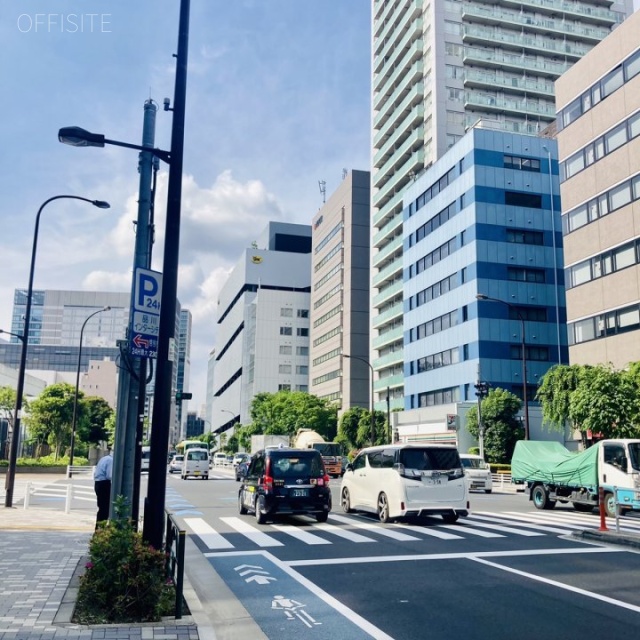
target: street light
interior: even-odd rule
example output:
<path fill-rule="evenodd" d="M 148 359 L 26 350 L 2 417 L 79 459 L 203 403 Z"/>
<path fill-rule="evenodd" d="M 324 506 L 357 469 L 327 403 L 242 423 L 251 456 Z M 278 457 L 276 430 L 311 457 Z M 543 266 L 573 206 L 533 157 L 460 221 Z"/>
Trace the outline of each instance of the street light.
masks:
<path fill-rule="evenodd" d="M 84 321 L 81 328 L 79 346 L 75 388 L 73 412 L 69 462 L 68 477 L 72 478 L 72 470 L 74 454 L 76 428 L 77 420 L 77 410 L 79 390 L 79 384 L 81 361 L 83 334 L 87 322 L 96 315 L 105 311 L 109 311 L 111 308 L 109 305 L 90 314 Z"/>
<path fill-rule="evenodd" d="M 36 253 L 40 218 L 42 211 L 50 202 L 60 199 L 74 199 L 84 201 L 102 209 L 110 208 L 109 202 L 88 199 L 80 196 L 68 195 L 59 195 L 47 199 L 40 207 L 36 216 L 30 267 L 24 322 L 24 331 L 21 339 L 22 343 L 21 355 L 17 381 L 15 415 L 11 441 L 9 462 L 6 479 L 5 507 L 10 508 L 13 502 L 13 493 L 15 477 L 22 406 L 22 399 L 24 388 L 29 329 L 31 310 Z"/>
<path fill-rule="evenodd" d="M 374 446 L 375 442 L 375 426 L 374 403 L 374 370 L 372 366 L 369 361 L 361 357 L 351 355 L 347 354 L 342 354 L 344 358 L 356 359 L 364 363 L 369 367 L 371 374 L 371 395 L 370 399 L 371 415 L 371 432 L 370 436 L 371 440 L 371 446 Z"/>
<path fill-rule="evenodd" d="M 525 440 L 529 440 L 530 431 L 529 428 L 529 415 L 528 408 L 527 385 L 526 347 L 525 336 L 525 320 L 516 307 L 512 303 L 496 298 L 490 297 L 484 294 L 477 294 L 476 299 L 481 300 L 501 303 L 514 310 L 521 324 L 521 338 L 523 391 L 525 426 Z"/>

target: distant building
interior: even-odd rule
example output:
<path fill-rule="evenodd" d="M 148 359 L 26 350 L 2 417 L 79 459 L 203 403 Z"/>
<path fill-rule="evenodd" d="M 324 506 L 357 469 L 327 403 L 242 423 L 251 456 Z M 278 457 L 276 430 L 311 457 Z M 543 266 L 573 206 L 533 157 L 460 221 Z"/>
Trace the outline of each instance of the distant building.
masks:
<path fill-rule="evenodd" d="M 271 222 L 251 249 L 246 249 L 219 294 L 214 373 L 214 397 L 212 409 L 212 430 L 220 432 L 230 428 L 235 424 L 248 422 L 250 406 L 254 396 L 260 392 L 276 392 L 280 390 L 308 391 L 309 379 L 309 331 L 311 275 L 311 226 L 305 225 Z"/>
<path fill-rule="evenodd" d="M 190 356 L 191 338 L 192 316 L 190 311 L 186 309 L 181 309 L 179 315 L 179 330 L 176 336 L 176 340 L 178 352 L 178 357 L 176 371 L 176 392 L 189 392 L 190 370 Z M 186 419 L 188 399 L 176 404 L 176 421 L 180 428 L 180 435 L 177 440 L 182 440 L 186 429 Z"/>
<path fill-rule="evenodd" d="M 184 439 L 189 440 L 201 435 L 205 432 L 205 421 L 199 418 L 195 412 L 187 412 L 186 414 Z"/>
<path fill-rule="evenodd" d="M 313 218 L 312 286 L 311 299 L 310 392 L 329 401 L 335 402 L 344 410 L 353 406 L 370 407 L 369 331 L 370 273 L 370 172 L 354 170 L 348 173 L 340 186 Z M 343 354 L 352 355 L 352 359 L 342 358 Z"/>
<path fill-rule="evenodd" d="M 568 329 L 570 362 L 580 364 L 612 364 L 617 368 L 624 368 L 629 362 L 640 361 L 640 15 L 636 12 L 556 82 L 556 86 L 563 224 L 567 289 Z"/>

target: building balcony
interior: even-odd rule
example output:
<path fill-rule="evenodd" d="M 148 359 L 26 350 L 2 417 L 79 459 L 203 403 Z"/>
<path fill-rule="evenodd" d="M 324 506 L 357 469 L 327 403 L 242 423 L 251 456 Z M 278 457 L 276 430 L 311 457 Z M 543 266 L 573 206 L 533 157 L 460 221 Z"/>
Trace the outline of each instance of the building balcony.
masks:
<path fill-rule="evenodd" d="M 403 241 L 402 235 L 395 238 L 389 243 L 378 251 L 373 257 L 372 264 L 374 268 L 376 268 L 390 259 L 396 253 L 400 256 L 402 255 Z"/>
<path fill-rule="evenodd" d="M 403 314 L 403 305 L 402 301 L 397 301 L 399 302 L 383 312 L 376 315 L 372 315 L 372 327 L 377 330 L 389 323 L 402 318 Z"/>
<path fill-rule="evenodd" d="M 374 202 L 379 203 L 378 206 L 383 207 L 387 200 L 390 199 L 399 192 L 401 201 L 401 193 L 409 182 L 411 178 L 411 173 L 417 173 L 421 171 L 424 166 L 424 147 L 421 147 L 413 153 L 403 165 L 394 171 L 385 184 L 378 189 L 374 194 Z"/>
<path fill-rule="evenodd" d="M 384 334 L 376 336 L 372 341 L 372 347 L 375 351 L 396 342 L 403 342 L 404 335 L 402 325 L 385 332 Z M 394 363 L 399 360 L 397 358 L 389 360 L 389 363 Z M 402 361 L 402 351 L 400 351 L 400 361 Z M 394 352 L 394 356 L 399 352 Z"/>
<path fill-rule="evenodd" d="M 503 77 L 499 76 L 494 72 L 488 72 L 470 68 L 465 70 L 464 84 L 465 88 L 477 88 L 494 91 L 498 88 L 503 88 L 513 92 L 520 92 L 525 93 L 529 96 L 537 96 L 553 100 L 555 99 L 555 92 L 554 83 L 550 81 L 539 80 L 520 77 Z"/>
<path fill-rule="evenodd" d="M 388 176 L 394 173 L 394 169 L 396 165 L 402 162 L 411 155 L 413 151 L 419 147 L 424 142 L 424 127 L 420 126 L 412 132 L 410 134 L 403 143 L 393 150 L 385 163 L 381 166 L 376 166 L 376 174 L 372 183 L 375 188 L 379 188 L 388 180 Z"/>
<path fill-rule="evenodd" d="M 399 349 L 398 351 L 391 352 L 382 357 L 376 358 L 372 361 L 372 365 L 375 371 L 376 370 L 397 364 L 401 364 L 404 362 L 403 349 Z"/>
<path fill-rule="evenodd" d="M 532 55 L 547 54 L 568 58 L 572 58 L 574 62 L 578 60 L 591 50 L 590 46 L 569 41 L 558 41 L 541 36 L 527 35 L 520 33 L 510 32 L 498 27 L 494 28 L 474 25 L 465 25 L 463 32 L 463 44 L 478 44 L 482 46 L 501 44 L 503 49 L 510 47 L 516 51 L 524 51 Z"/>
<path fill-rule="evenodd" d="M 374 275 L 372 279 L 372 285 L 376 288 L 378 287 L 387 280 L 392 279 L 399 276 L 402 272 L 403 265 L 401 260 L 396 259 Z"/>
<path fill-rule="evenodd" d="M 402 77 L 415 61 L 423 62 L 423 40 L 418 40 L 410 46 L 408 50 L 399 62 L 394 62 L 391 58 L 383 68 L 380 73 L 375 76 L 373 85 L 374 99 L 378 93 L 387 94 L 391 92 L 393 87 L 398 84 Z"/>
<path fill-rule="evenodd" d="M 412 109 L 375 154 L 373 160 L 373 166 L 378 170 L 391 157 L 398 155 L 398 150 L 400 147 L 399 142 L 402 138 L 407 136 L 412 131 L 420 130 L 424 131 L 422 126 L 424 121 L 424 106 L 419 104 Z"/>
<path fill-rule="evenodd" d="M 424 84 L 420 82 L 407 92 L 406 96 L 402 96 L 400 101 L 397 105 L 391 101 L 387 101 L 381 110 L 374 116 L 374 128 L 383 134 L 388 134 L 395 129 L 395 125 L 402 116 L 402 114 L 410 110 L 414 106 L 422 103 L 424 96 Z M 401 91 L 397 96 L 401 96 Z"/>
<path fill-rule="evenodd" d="M 397 296 L 402 293 L 404 281 L 400 280 L 395 283 L 387 287 L 382 291 L 372 297 L 372 306 L 375 307 L 381 306 L 383 303 Z"/>
<path fill-rule="evenodd" d="M 419 16 L 422 10 L 422 0 L 411 0 L 408 2 L 390 2 L 385 6 L 383 1 L 374 3 L 374 37 L 378 37 L 385 25 L 391 22 L 395 22 L 398 15 L 401 15 L 403 20 L 407 21 Z"/>
<path fill-rule="evenodd" d="M 497 68 L 512 71 L 517 73 L 528 72 L 541 76 L 556 79 L 570 68 L 572 64 L 555 61 L 505 53 L 500 53 L 498 50 L 490 51 L 479 49 L 473 47 L 465 46 L 463 54 L 463 62 L 480 65 L 486 68 Z"/>
<path fill-rule="evenodd" d="M 374 197 L 373 202 L 373 207 L 379 207 L 378 211 L 374 214 L 373 221 L 374 226 L 377 225 L 385 225 L 392 220 L 398 217 L 402 218 L 403 193 L 399 192 L 393 197 L 382 202 L 382 200 Z"/>
<path fill-rule="evenodd" d="M 404 375 L 401 373 L 382 378 L 374 381 L 374 393 L 382 391 L 387 389 L 387 387 L 392 388 L 396 388 L 404 385 Z"/>
<path fill-rule="evenodd" d="M 517 100 L 509 99 L 499 96 L 495 97 L 474 91 L 465 91 L 465 108 L 470 109 L 479 109 L 487 112 L 511 115 L 528 115 L 545 118 L 550 121 L 556 119 L 555 103 L 545 104 L 523 100 Z"/>
<path fill-rule="evenodd" d="M 402 216 L 395 216 L 390 220 L 378 231 L 372 236 L 372 247 L 378 247 L 384 241 L 388 241 L 389 236 L 395 236 L 398 229 L 402 227 L 403 221 Z"/>
<path fill-rule="evenodd" d="M 389 38 L 380 51 L 374 56 L 373 69 L 374 74 L 379 73 L 392 57 L 397 57 L 397 52 L 407 50 L 414 40 L 421 39 L 423 27 L 423 22 L 422 18 L 417 18 L 411 24 L 402 23 L 398 25 L 398 38 L 395 34 Z"/>
<path fill-rule="evenodd" d="M 501 7 L 486 7 L 475 4 L 463 4 L 462 17 L 464 21 L 470 19 L 475 23 L 479 23 L 496 26 L 512 26 L 523 31 L 558 37 L 570 36 L 577 40 L 581 40 L 596 44 L 610 34 L 610 29 L 605 27 L 591 27 L 545 16 L 505 10 Z"/>

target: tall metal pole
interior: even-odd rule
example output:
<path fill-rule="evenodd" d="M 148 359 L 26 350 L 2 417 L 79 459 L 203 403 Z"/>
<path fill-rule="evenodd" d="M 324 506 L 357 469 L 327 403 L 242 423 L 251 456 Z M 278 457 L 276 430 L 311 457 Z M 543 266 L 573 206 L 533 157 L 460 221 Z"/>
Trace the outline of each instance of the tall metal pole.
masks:
<path fill-rule="evenodd" d="M 374 370 L 372 366 L 369 361 L 361 357 L 347 354 L 341 354 L 346 358 L 355 359 L 360 361 L 364 363 L 368 366 L 370 370 L 371 386 L 370 399 L 371 421 L 371 431 L 370 436 L 371 442 L 371 446 L 374 446 L 375 442 L 375 423 L 374 400 Z"/>
<path fill-rule="evenodd" d="M 79 196 L 69 195 L 59 195 L 47 199 L 40 207 L 36 215 L 31 258 L 24 322 L 24 329 L 22 339 L 22 345 L 16 392 L 16 401 L 14 422 L 12 431 L 9 462 L 5 482 L 6 493 L 5 498 L 5 507 L 10 508 L 13 503 L 13 495 L 18 449 L 18 443 L 20 435 L 22 406 L 23 399 L 29 331 L 31 313 L 34 275 L 40 217 L 43 210 L 50 202 L 60 199 L 74 199 L 88 202 L 100 208 L 109 208 L 109 204 L 103 201 L 93 200 Z"/>
<path fill-rule="evenodd" d="M 393 442 L 392 428 L 390 420 L 390 389 L 391 388 L 387 387 L 386 399 L 387 419 L 387 425 L 389 432 L 389 443 L 392 444 Z"/>
<path fill-rule="evenodd" d="M 166 458 L 168 449 L 172 390 L 172 372 L 175 347 L 174 340 L 176 317 L 177 278 L 178 273 L 185 114 L 190 1 L 181 0 L 180 9 L 178 46 L 176 57 L 176 75 L 173 108 L 173 117 L 170 155 L 171 159 L 169 175 L 163 267 L 163 283 L 161 301 L 160 320 L 152 426 L 153 434 L 150 446 L 150 462 L 147 498 L 145 502 L 143 538 L 156 549 L 161 549 L 164 529 L 164 500 L 166 485 Z"/>
<path fill-rule="evenodd" d="M 525 328 L 525 322 L 523 317 L 517 310 L 516 312 L 521 324 L 521 338 L 522 360 L 523 393 L 525 425 L 525 440 L 529 440 L 530 438 L 529 412 L 528 404 L 527 381 L 527 366 L 526 351 Z"/>
<path fill-rule="evenodd" d="M 78 354 L 73 411 L 69 461 L 68 476 L 70 479 L 72 476 L 72 469 L 74 457 L 75 441 L 77 421 L 77 413 L 79 389 L 79 383 L 81 364 L 82 347 L 84 330 L 89 320 L 99 313 L 110 310 L 111 307 L 107 306 L 94 312 L 85 319 L 81 327 Z"/>

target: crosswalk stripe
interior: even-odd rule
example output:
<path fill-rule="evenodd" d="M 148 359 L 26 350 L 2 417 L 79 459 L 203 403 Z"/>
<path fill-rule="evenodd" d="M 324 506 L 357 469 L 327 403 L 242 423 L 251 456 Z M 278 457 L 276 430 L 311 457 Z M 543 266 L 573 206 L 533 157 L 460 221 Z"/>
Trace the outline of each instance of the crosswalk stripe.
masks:
<path fill-rule="evenodd" d="M 453 534 L 441 531 L 437 528 L 433 527 L 421 527 L 409 525 L 401 524 L 400 523 L 399 527 L 421 534 L 447 540 L 460 539 L 464 538 L 462 536 Z"/>
<path fill-rule="evenodd" d="M 282 525 L 274 524 L 273 527 L 277 530 L 292 536 L 309 545 L 318 545 L 331 544 L 331 542 L 325 539 L 311 533 L 299 527 L 291 525 Z"/>
<path fill-rule="evenodd" d="M 201 518 L 185 518 L 184 522 L 195 534 L 199 536 L 202 541 L 208 549 L 227 549 L 234 548 L 234 545 L 221 535 L 212 527 Z"/>
<path fill-rule="evenodd" d="M 499 524 L 491 524 L 483 522 L 472 522 L 472 525 L 496 531 L 499 531 L 527 537 L 533 537 L 542 536 L 545 534 L 538 532 L 534 532 L 516 528 L 509 526 L 503 526 Z M 470 525 L 466 522 L 462 524 L 465 528 Z"/>
<path fill-rule="evenodd" d="M 494 538 L 505 537 L 504 535 L 481 530 L 477 530 L 470 527 L 466 525 L 460 524 L 455 525 L 440 525 L 444 528 L 460 532 L 462 530 L 468 534 L 486 538 Z"/>
<path fill-rule="evenodd" d="M 554 518 L 553 516 L 537 514 L 538 513 L 526 514 L 526 518 L 531 521 L 543 524 L 562 524 L 562 526 L 571 529 L 584 529 L 586 525 L 568 522 L 564 519 Z M 510 512 L 512 515 L 517 516 L 517 512 Z M 520 514 L 520 518 L 522 518 L 524 514 Z"/>
<path fill-rule="evenodd" d="M 492 522 L 496 522 L 509 525 L 512 524 L 518 524 L 518 526 L 525 527 L 547 533 L 555 533 L 561 535 L 568 535 L 572 532 L 567 529 L 562 529 L 557 527 L 542 525 L 538 525 L 520 521 L 516 517 L 500 514 L 495 514 L 479 515 L 474 513 L 473 516 L 468 517 L 471 520 L 486 520 Z"/>
<path fill-rule="evenodd" d="M 419 538 L 402 533 L 392 528 L 386 528 L 375 524 L 363 522 L 353 519 L 337 515 L 330 514 L 330 519 L 340 522 L 348 524 L 356 528 L 374 532 L 379 535 L 389 537 L 400 541 L 419 540 Z"/>
<path fill-rule="evenodd" d="M 250 525 L 246 521 L 236 517 L 222 517 L 220 519 L 235 530 L 243 535 L 256 544 L 261 547 L 285 546 L 281 542 Z"/>
<path fill-rule="evenodd" d="M 375 540 L 329 523 L 319 523 L 311 526 L 320 530 L 349 540 L 355 543 L 375 542 Z"/>

